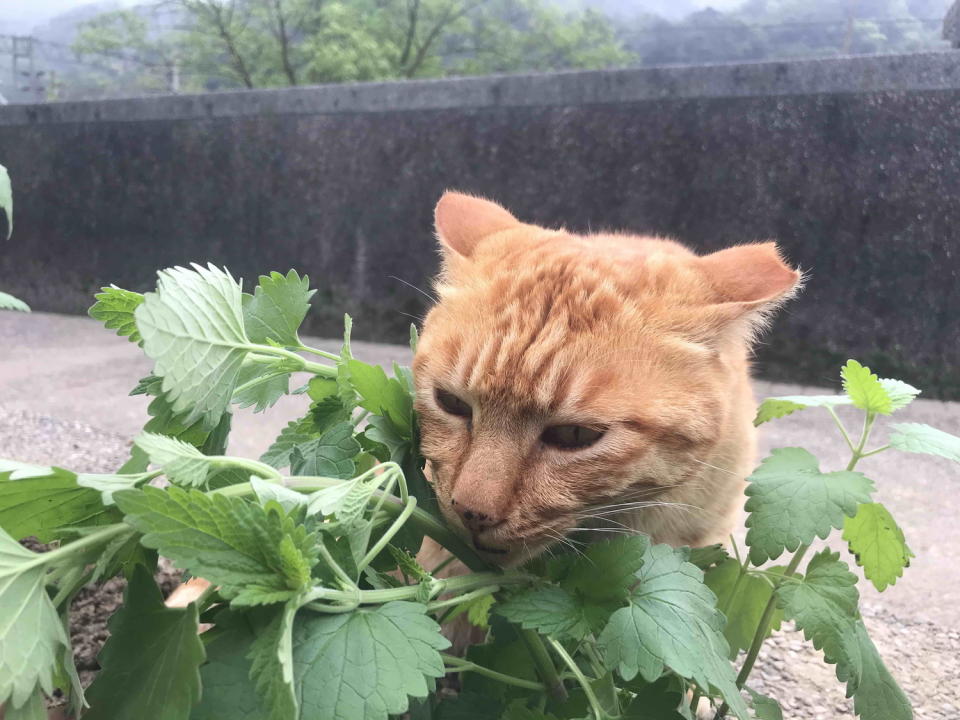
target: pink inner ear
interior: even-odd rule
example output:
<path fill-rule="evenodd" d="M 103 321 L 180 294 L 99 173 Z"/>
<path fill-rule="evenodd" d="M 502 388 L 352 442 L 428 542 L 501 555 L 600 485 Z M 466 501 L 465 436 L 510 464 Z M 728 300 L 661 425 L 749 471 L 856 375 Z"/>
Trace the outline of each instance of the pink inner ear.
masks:
<path fill-rule="evenodd" d="M 788 267 L 782 260 L 775 244 L 771 242 L 733 247 L 702 257 L 699 261 L 714 287 L 720 292 L 726 302 L 758 303 L 776 300 L 794 288 L 800 278 L 800 273 Z"/>
<path fill-rule="evenodd" d="M 442 196 L 435 209 L 435 224 L 437 233 L 442 244 L 446 247 L 465 257 L 469 257 L 481 240 L 488 236 L 520 224 L 516 218 L 498 204 L 487 200 L 456 192 L 448 191 Z"/>

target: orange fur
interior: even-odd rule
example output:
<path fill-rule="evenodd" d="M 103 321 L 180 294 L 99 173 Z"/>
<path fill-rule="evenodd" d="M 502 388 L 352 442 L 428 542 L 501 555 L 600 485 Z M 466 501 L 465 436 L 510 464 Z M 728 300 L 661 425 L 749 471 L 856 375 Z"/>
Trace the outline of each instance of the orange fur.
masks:
<path fill-rule="evenodd" d="M 525 561 L 587 522 L 613 530 L 623 526 L 650 534 L 656 542 L 695 546 L 725 541 L 737 520 L 745 478 L 754 463 L 753 399 L 749 381 L 748 352 L 753 335 L 769 313 L 799 285 L 799 273 L 785 265 L 773 243 L 740 246 L 702 257 L 671 240 L 623 234 L 582 235 L 523 224 L 498 205 L 459 193 L 446 193 L 437 205 L 436 218 L 444 265 L 436 284 L 439 301 L 426 318 L 414 364 L 423 453 L 444 515 L 497 563 L 510 565 Z M 559 450 L 540 441 L 544 428 L 568 423 L 605 430 L 597 444 L 578 450 Z M 437 402 L 437 387 L 460 398 L 472 406 L 472 420 L 447 413 Z M 618 509 L 624 502 L 648 504 Z"/>

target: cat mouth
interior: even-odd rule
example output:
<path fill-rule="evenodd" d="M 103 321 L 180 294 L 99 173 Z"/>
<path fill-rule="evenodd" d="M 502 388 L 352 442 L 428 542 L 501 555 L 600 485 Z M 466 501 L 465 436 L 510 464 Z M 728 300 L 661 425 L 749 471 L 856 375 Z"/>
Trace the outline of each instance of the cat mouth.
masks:
<path fill-rule="evenodd" d="M 495 548 L 484 545 L 475 540 L 473 542 L 475 548 L 480 551 L 486 553 L 492 554 L 505 555 L 509 553 L 509 550 L 500 548 Z"/>

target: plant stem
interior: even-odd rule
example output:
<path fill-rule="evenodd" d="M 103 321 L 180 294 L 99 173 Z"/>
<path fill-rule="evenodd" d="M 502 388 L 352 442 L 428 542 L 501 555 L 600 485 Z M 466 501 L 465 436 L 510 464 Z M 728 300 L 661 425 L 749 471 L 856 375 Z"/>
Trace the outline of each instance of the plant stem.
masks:
<path fill-rule="evenodd" d="M 96 546 L 104 544 L 118 535 L 127 532 L 133 535 L 134 529 L 125 523 L 119 523 L 107 526 L 100 530 L 89 534 L 75 541 L 51 551 L 40 554 L 35 559 L 24 564 L 23 569 L 38 566 L 62 562 L 65 559 Z"/>
<path fill-rule="evenodd" d="M 373 547 L 369 549 L 358 565 L 358 570 L 362 571 L 369 563 L 373 561 L 389 542 L 401 529 L 404 524 L 416 509 L 417 502 L 414 496 L 408 497 L 406 505 L 401 513 L 397 515 L 393 523 L 381 536 Z"/>
<path fill-rule="evenodd" d="M 276 481 L 282 480 L 282 475 L 274 468 L 266 464 L 256 460 L 229 456 L 208 456 L 208 460 L 214 465 L 222 467 L 236 467 L 247 470 L 261 478 Z"/>
<path fill-rule="evenodd" d="M 848 432 L 833 407 L 826 405 L 826 409 L 830 414 L 846 442 L 849 449 L 853 452 L 855 449 Z"/>
<path fill-rule="evenodd" d="M 533 630 L 519 628 L 518 631 L 520 636 L 530 653 L 534 662 L 539 676 L 546 686 L 548 693 L 556 699 L 562 701 L 567 700 L 568 694 L 548 652 L 539 634 Z"/>
<path fill-rule="evenodd" d="M 869 457 L 878 454 L 887 450 L 891 448 L 891 445 L 888 444 L 867 452 L 861 454 L 860 457 L 861 459 Z"/>
<path fill-rule="evenodd" d="M 318 349 L 301 344 L 298 349 L 336 362 L 342 360 L 339 355 Z"/>
<path fill-rule="evenodd" d="M 470 592 L 447 599 L 435 601 L 428 604 L 428 612 L 433 612 L 447 607 L 459 605 L 494 593 L 499 591 L 500 585 L 489 585 Z"/>
<path fill-rule="evenodd" d="M 316 587 L 309 593 L 307 607 L 323 612 L 329 607 L 316 601 L 357 602 L 362 605 L 367 604 L 381 604 L 392 601 L 414 599 L 420 591 L 418 584 L 404 587 L 375 590 L 343 591 L 322 587 Z M 465 593 L 469 591 L 494 585 L 506 585 L 529 584 L 536 579 L 532 576 L 518 573 L 513 574 L 477 573 L 434 581 L 437 594 L 452 592 Z"/>
<path fill-rule="evenodd" d="M 336 367 L 312 362 L 307 360 L 294 352 L 281 348 L 264 345 L 257 345 L 245 346 L 251 353 L 255 353 L 261 355 L 270 355 L 285 358 L 291 360 L 298 366 L 298 370 L 329 378 L 334 378 L 338 375 Z"/>
<path fill-rule="evenodd" d="M 452 666 L 446 668 L 447 672 L 473 672 L 509 685 L 542 692 L 547 689 L 543 684 L 504 674 L 452 655 L 441 653 L 441 656 L 446 664 Z"/>
<path fill-rule="evenodd" d="M 548 637 L 548 641 L 558 655 L 564 662 L 573 674 L 583 690 L 596 720 L 603 720 L 607 717 L 607 713 L 603 709 L 590 683 L 577 664 L 560 642 Z"/>

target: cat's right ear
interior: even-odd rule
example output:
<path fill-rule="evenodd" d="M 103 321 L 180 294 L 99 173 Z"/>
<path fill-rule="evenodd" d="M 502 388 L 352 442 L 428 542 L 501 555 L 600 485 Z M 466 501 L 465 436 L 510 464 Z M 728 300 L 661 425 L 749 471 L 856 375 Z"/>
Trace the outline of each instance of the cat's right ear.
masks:
<path fill-rule="evenodd" d="M 438 238 L 445 255 L 455 254 L 467 258 L 471 256 L 480 242 L 486 237 L 519 225 L 520 221 L 498 204 L 485 199 L 453 191 L 446 191 L 435 208 L 435 227 Z"/>

